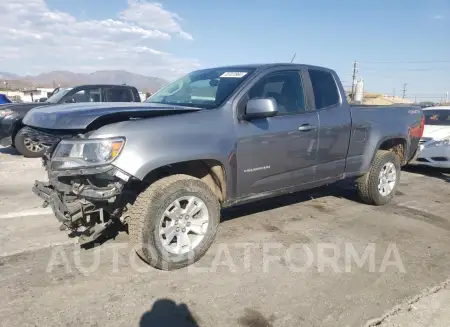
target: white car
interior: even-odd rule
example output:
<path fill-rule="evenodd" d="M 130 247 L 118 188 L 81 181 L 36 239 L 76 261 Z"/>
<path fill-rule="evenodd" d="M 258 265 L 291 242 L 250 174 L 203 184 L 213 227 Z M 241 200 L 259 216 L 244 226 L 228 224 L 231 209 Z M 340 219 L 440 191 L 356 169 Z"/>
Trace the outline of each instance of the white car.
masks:
<path fill-rule="evenodd" d="M 425 165 L 438 168 L 450 168 L 450 106 L 438 106 L 425 108 L 423 110 L 425 117 L 425 126 L 423 134 L 419 144 L 419 153 L 415 161 L 416 164 Z"/>

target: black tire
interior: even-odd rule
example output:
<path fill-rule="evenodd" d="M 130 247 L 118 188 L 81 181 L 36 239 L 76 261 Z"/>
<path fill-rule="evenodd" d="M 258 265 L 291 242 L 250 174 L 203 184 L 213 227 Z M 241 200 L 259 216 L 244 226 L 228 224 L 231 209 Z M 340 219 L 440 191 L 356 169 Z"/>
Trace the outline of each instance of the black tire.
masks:
<path fill-rule="evenodd" d="M 172 270 L 185 267 L 197 261 L 204 255 L 211 245 L 214 240 L 220 220 L 220 205 L 217 198 L 209 187 L 199 179 L 188 175 L 179 174 L 163 178 L 155 182 L 139 195 L 130 209 L 128 228 L 130 239 L 134 246 L 138 255 L 149 264 L 156 268 L 164 270 Z M 166 209 L 172 202 L 181 197 L 190 195 L 194 195 L 203 201 L 208 209 L 209 217 L 209 221 L 207 230 L 203 239 L 194 249 L 187 253 L 178 255 L 170 253 L 164 248 L 159 236 L 158 231 L 160 220 Z"/>
<path fill-rule="evenodd" d="M 25 145 L 25 141 L 24 128 L 21 128 L 17 133 L 14 138 L 14 145 L 17 151 L 25 157 L 30 158 L 37 158 L 41 157 L 45 154 L 46 150 L 45 146 L 41 151 L 37 151 L 35 152 L 28 149 Z"/>
<path fill-rule="evenodd" d="M 365 203 L 378 206 L 388 204 L 394 197 L 399 184 L 401 168 L 399 157 L 392 151 L 379 150 L 376 154 L 373 164 L 368 172 L 357 180 L 357 187 L 358 193 L 362 201 Z M 396 169 L 396 180 L 392 191 L 387 196 L 383 196 L 378 189 L 379 179 L 379 175 L 385 164 L 390 162 L 393 163 Z"/>

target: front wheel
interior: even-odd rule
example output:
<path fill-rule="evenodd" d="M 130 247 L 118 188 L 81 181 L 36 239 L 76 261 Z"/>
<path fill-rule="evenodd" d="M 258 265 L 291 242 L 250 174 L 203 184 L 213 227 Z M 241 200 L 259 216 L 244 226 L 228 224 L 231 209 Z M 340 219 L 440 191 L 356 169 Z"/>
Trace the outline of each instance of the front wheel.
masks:
<path fill-rule="evenodd" d="M 130 238 L 139 256 L 152 266 L 159 269 L 170 270 L 181 268 L 189 265 L 199 260 L 206 252 L 214 240 L 220 219 L 220 206 L 217 198 L 210 188 L 202 181 L 191 176 L 179 174 L 163 178 L 155 182 L 139 195 L 130 210 L 130 217 L 128 225 Z"/>
<path fill-rule="evenodd" d="M 32 158 L 38 158 L 44 155 L 46 151 L 46 147 L 41 143 L 26 136 L 22 127 L 17 133 L 14 139 L 14 143 L 16 150 L 20 153 L 25 157 Z"/>
<path fill-rule="evenodd" d="M 374 205 L 383 205 L 391 201 L 394 197 L 399 184 L 401 168 L 399 157 L 392 151 L 379 150 L 376 154 L 375 159 L 370 170 L 364 175 L 357 180 L 357 190 L 363 202 Z"/>

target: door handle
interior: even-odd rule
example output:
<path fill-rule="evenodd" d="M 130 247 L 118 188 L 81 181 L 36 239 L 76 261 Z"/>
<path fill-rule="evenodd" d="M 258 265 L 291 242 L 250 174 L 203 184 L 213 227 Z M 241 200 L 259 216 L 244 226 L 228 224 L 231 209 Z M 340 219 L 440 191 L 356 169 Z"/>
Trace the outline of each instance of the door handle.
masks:
<path fill-rule="evenodd" d="M 298 127 L 299 132 L 300 131 L 309 131 L 317 129 L 315 128 L 317 127 L 309 124 L 304 124 Z"/>

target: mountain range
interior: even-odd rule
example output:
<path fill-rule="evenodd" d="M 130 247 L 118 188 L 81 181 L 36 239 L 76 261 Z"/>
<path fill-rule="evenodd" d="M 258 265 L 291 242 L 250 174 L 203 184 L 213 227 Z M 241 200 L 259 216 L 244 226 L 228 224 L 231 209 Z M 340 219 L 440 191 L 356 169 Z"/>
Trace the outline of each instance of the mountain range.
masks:
<path fill-rule="evenodd" d="M 135 86 L 139 91 L 146 92 L 154 92 L 168 84 L 168 81 L 160 78 L 147 76 L 142 75 L 119 70 L 107 70 L 102 71 L 97 71 L 93 73 L 75 73 L 67 71 L 54 71 L 33 76 L 21 76 L 5 72 L 0 72 L 0 88 L 5 87 L 9 89 L 30 89 L 38 87 L 69 87 L 82 84 L 125 84 Z"/>

